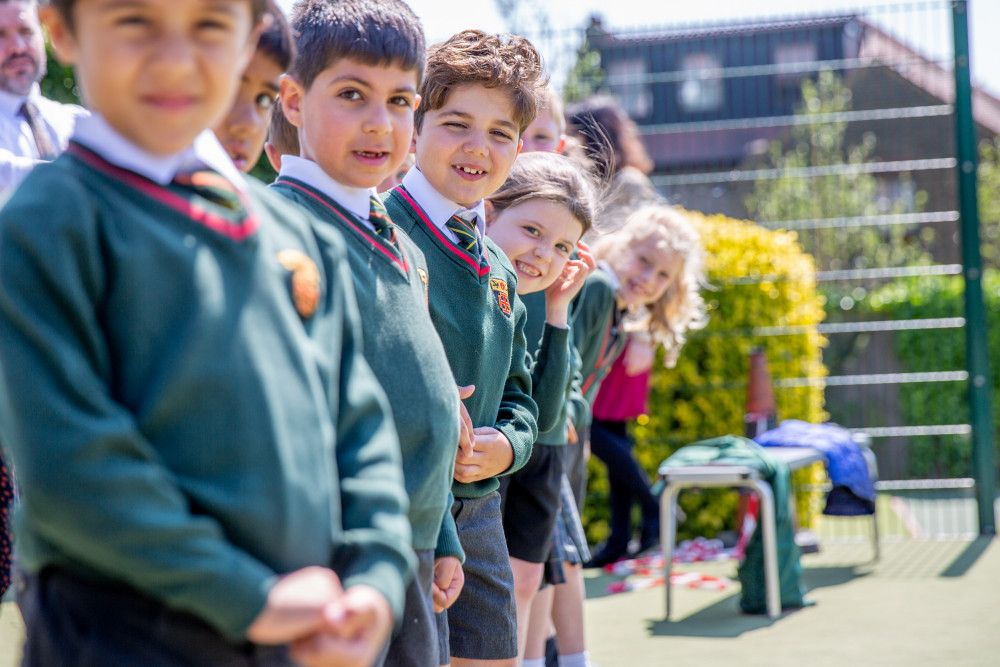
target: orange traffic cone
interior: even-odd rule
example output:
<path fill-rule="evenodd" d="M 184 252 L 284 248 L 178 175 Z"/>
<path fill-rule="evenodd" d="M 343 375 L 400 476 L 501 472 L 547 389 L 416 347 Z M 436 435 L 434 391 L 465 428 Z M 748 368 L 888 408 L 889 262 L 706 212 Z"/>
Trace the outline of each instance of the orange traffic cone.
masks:
<path fill-rule="evenodd" d="M 750 352 L 745 418 L 746 437 L 752 438 L 777 426 L 777 418 L 773 388 L 765 352 L 760 348 L 756 348 Z"/>

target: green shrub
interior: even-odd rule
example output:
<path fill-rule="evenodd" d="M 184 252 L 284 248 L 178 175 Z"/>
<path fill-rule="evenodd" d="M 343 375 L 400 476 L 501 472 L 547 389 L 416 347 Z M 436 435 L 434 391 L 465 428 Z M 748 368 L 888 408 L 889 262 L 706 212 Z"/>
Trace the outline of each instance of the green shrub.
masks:
<path fill-rule="evenodd" d="M 743 433 L 746 383 L 750 350 L 758 346 L 766 352 L 772 378 L 805 378 L 816 381 L 826 375 L 820 352 L 826 340 L 814 328 L 823 320 L 823 300 L 816 290 L 813 258 L 802 251 L 795 233 L 769 230 L 745 221 L 690 212 L 706 247 L 709 288 L 704 294 L 711 319 L 706 329 L 692 334 L 673 370 L 658 364 L 653 373 L 649 419 L 640 419 L 633 429 L 638 460 L 650 473 L 679 446 L 718 435 Z M 680 537 L 712 536 L 727 526 L 736 504 L 736 493 L 721 491 L 682 495 L 681 506 L 687 517 L 679 532 Z M 825 421 L 822 386 L 805 381 L 775 387 L 776 408 L 780 419 L 795 418 L 813 422 Z M 592 459 L 584 521 L 592 544 L 607 535 L 608 500 L 607 481 L 603 465 Z M 803 525 L 809 525 L 819 511 L 817 493 L 800 496 L 799 514 Z M 825 477 L 821 466 L 797 472 L 795 483 L 812 483 Z M 761 327 L 797 327 L 787 335 L 759 335 Z"/>

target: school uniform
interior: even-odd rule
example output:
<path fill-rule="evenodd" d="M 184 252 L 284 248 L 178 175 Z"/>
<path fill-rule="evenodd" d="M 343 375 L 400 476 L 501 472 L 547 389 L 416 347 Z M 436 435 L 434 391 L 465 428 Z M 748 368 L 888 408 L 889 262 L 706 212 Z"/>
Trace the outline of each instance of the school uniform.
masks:
<path fill-rule="evenodd" d="M 190 149 L 166 158 L 142 152 L 97 116 L 79 122 L 73 143 L 61 157 L 35 169 L 0 213 L 0 313 L 5 331 L 0 340 L 0 414 L 24 499 L 15 522 L 23 580 L 18 597 L 26 624 L 25 665 L 145 664 L 291 664 L 283 652 L 248 645 L 243 638 L 278 575 L 310 565 L 333 567 L 345 586 L 368 584 L 383 593 L 398 619 L 413 561 L 398 445 L 384 395 L 362 356 L 359 318 L 342 242 L 332 234 L 318 237 L 306 212 L 239 175 L 210 131 L 200 135 Z M 235 188 L 241 206 L 230 207 L 175 182 L 190 165 L 212 168 Z"/>
<path fill-rule="evenodd" d="M 475 234 L 480 240 L 475 258 L 463 248 L 447 225 L 460 207 L 435 191 L 417 168 L 412 168 L 401 185 L 385 195 L 384 202 L 392 220 L 424 253 L 430 275 L 429 298 L 431 317 L 443 343 L 458 386 L 475 385 L 475 392 L 464 402 L 474 427 L 495 427 L 511 442 L 515 460 L 506 474 L 521 468 L 528 459 L 537 431 L 537 408 L 531 397 L 531 381 L 524 334 L 526 312 L 515 292 L 517 275 L 501 250 L 482 234 L 485 217 L 481 202 L 478 207 Z M 451 656 L 484 659 L 512 658 L 517 656 L 516 618 L 513 595 L 513 580 L 503 539 L 497 477 L 470 483 L 453 482 L 455 501 L 452 510 L 465 554 L 465 588 L 447 614 Z"/>
<path fill-rule="evenodd" d="M 348 187 L 331 179 L 316 162 L 286 155 L 273 189 L 309 210 L 317 218 L 322 233 L 332 229 L 344 237 L 361 316 L 365 357 L 386 392 L 398 428 L 414 547 L 419 560 L 418 576 L 407 589 L 407 608 L 399 634 L 392 640 L 385 665 L 439 665 L 432 595 L 434 557 L 453 556 L 464 559 L 451 511 L 451 489 L 459 432 L 459 398 L 445 351 L 430 318 L 427 298 L 430 275 L 422 251 L 403 233 L 390 226 L 382 236 L 370 218 L 374 190 Z"/>
<path fill-rule="evenodd" d="M 598 268 L 588 276 L 581 291 L 572 303 L 570 318 L 574 344 L 579 355 L 581 385 L 572 392 L 569 410 L 582 444 L 587 438 L 592 416 L 591 409 L 601 382 L 610 370 L 613 363 L 623 351 L 626 339 L 622 326 L 622 314 L 617 307 L 616 302 L 619 285 L 616 277 L 606 264 L 601 263 Z M 583 446 L 569 448 L 565 462 L 566 471 L 580 512 L 582 515 L 586 482 L 586 464 L 582 455 Z"/>
<path fill-rule="evenodd" d="M 534 444 L 530 458 L 523 468 L 501 479 L 501 491 L 505 538 L 510 556 L 532 563 L 544 563 L 551 552 L 554 526 L 560 507 L 560 486 L 563 469 L 563 452 L 566 441 L 567 419 L 567 402 L 570 395 L 572 366 L 568 328 L 554 327 L 546 323 L 545 292 L 541 291 L 521 296 L 528 314 L 525 330 L 527 341 L 539 340 L 532 370 L 533 390 L 532 396 L 538 407 L 539 434 Z"/>

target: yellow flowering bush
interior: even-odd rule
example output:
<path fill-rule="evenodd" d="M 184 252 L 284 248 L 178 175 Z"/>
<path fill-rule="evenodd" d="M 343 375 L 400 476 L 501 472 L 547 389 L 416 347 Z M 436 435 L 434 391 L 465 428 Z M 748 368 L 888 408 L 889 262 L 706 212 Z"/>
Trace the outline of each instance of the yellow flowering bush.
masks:
<path fill-rule="evenodd" d="M 638 421 L 633 430 L 638 460 L 653 477 L 659 464 L 681 445 L 726 434 L 743 434 L 747 379 L 750 350 L 759 347 L 766 352 L 774 388 L 778 418 L 820 422 L 826 419 L 821 379 L 827 374 L 820 355 L 826 339 L 815 330 L 824 317 L 823 298 L 816 290 L 814 258 L 803 251 L 794 232 L 769 230 L 751 222 L 687 212 L 700 232 L 706 253 L 708 288 L 703 292 L 710 319 L 706 329 L 692 333 L 674 369 L 656 365 L 652 381 L 649 416 Z M 683 495 L 681 501 L 687 519 L 680 532 L 680 537 L 711 536 L 729 523 L 737 500 L 735 492 L 708 492 Z M 589 537 L 595 543 L 607 535 L 607 479 L 603 465 L 592 460 L 585 518 Z M 798 494 L 800 523 L 808 528 L 821 511 L 819 492 Z M 796 473 L 792 482 L 797 485 L 822 483 L 826 477 L 821 463 Z"/>

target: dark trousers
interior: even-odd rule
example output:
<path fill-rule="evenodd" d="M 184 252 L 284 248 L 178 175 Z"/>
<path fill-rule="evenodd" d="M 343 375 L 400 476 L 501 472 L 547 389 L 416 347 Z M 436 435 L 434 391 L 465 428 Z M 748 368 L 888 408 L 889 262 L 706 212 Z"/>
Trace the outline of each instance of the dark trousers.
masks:
<path fill-rule="evenodd" d="M 627 422 L 605 421 L 594 419 L 590 432 L 592 453 L 606 465 L 609 479 L 611 519 L 611 531 L 604 550 L 625 555 L 631 535 L 631 514 L 633 503 L 638 503 L 642 513 L 642 538 L 655 538 L 659 530 L 659 508 L 656 499 L 650 491 L 650 482 L 645 472 L 634 458 L 632 452 L 633 443 L 627 435 Z"/>
<path fill-rule="evenodd" d="M 232 643 L 194 615 L 170 609 L 123 584 L 86 579 L 61 568 L 50 567 L 37 574 L 18 573 L 17 601 L 25 622 L 26 636 L 22 665 L 26 667 L 210 667 L 293 667 L 284 647 L 261 647 L 246 642 Z"/>

